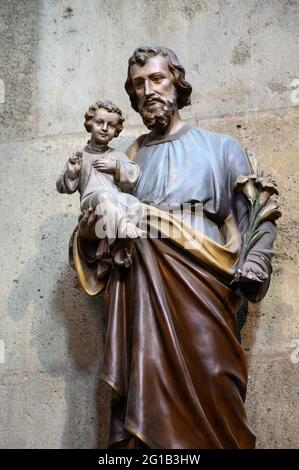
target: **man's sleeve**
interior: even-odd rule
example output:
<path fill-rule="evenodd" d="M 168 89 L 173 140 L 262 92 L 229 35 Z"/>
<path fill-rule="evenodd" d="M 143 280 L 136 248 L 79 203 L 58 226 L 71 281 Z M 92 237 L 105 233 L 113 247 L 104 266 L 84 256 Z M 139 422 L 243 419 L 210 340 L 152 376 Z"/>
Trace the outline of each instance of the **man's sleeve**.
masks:
<path fill-rule="evenodd" d="M 238 142 L 231 137 L 227 144 L 226 151 L 226 157 L 228 176 L 228 189 L 230 196 L 230 204 L 242 238 L 242 243 L 244 243 L 244 237 L 248 229 L 250 209 L 251 204 L 248 198 L 242 193 L 236 191 L 235 186 L 237 179 L 241 176 L 248 176 L 251 172 L 251 168 L 246 154 Z M 255 262 L 269 276 L 263 283 L 251 282 L 240 284 L 240 288 L 245 296 L 252 302 L 258 302 L 264 297 L 269 287 L 272 270 L 271 260 L 274 253 L 273 246 L 277 233 L 276 225 L 274 221 L 265 221 L 258 227 L 264 233 L 261 237 L 250 250 L 244 262 L 249 261 Z M 242 270 L 242 265 L 238 267 Z"/>

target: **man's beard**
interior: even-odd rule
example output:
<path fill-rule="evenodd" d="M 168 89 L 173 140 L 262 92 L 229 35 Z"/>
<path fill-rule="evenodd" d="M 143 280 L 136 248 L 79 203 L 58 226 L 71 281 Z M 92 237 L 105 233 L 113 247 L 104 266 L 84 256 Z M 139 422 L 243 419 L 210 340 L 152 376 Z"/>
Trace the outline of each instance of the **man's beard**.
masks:
<path fill-rule="evenodd" d="M 146 127 L 151 130 L 155 129 L 159 131 L 163 131 L 168 127 L 174 114 L 176 110 L 176 95 L 168 99 L 163 99 L 159 97 L 150 99 L 145 102 L 140 110 L 140 114 Z"/>

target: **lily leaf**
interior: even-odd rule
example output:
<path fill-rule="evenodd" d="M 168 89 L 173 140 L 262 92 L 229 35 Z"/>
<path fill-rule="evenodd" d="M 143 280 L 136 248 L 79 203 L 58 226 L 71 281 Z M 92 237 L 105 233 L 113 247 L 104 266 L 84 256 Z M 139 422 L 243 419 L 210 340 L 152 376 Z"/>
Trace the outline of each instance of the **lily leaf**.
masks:
<path fill-rule="evenodd" d="M 247 253 L 248 254 L 252 248 L 265 233 L 270 233 L 269 230 L 265 229 L 261 229 L 263 230 L 255 230 L 255 231 L 250 239 L 246 249 Z"/>

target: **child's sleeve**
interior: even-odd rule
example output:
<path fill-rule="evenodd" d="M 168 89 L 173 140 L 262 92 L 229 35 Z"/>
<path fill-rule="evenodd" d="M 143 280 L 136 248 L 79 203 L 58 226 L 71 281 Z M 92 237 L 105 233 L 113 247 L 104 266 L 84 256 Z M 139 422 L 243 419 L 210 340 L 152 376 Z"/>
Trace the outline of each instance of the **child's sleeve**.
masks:
<path fill-rule="evenodd" d="M 116 171 L 114 177 L 115 182 L 120 188 L 124 192 L 131 192 L 134 188 L 138 181 L 141 175 L 141 170 L 139 166 L 133 161 L 129 160 L 127 156 L 123 153 L 123 158 L 117 159 L 116 162 Z"/>
<path fill-rule="evenodd" d="M 78 188 L 79 184 L 79 176 L 75 179 L 73 180 L 67 177 L 67 162 L 66 164 L 63 171 L 56 181 L 56 187 L 58 192 L 61 193 L 73 194 Z"/>

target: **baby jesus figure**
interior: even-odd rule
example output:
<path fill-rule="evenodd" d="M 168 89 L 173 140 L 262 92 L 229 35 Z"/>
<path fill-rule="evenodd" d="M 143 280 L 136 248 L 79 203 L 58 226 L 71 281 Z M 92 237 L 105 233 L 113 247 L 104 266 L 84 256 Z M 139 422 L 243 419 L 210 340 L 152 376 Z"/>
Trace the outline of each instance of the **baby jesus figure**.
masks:
<path fill-rule="evenodd" d="M 97 214 L 96 233 L 97 237 L 101 239 L 107 238 L 109 247 L 118 239 L 120 250 L 115 251 L 114 262 L 119 265 L 130 266 L 131 260 L 128 247 L 130 239 L 141 237 L 145 232 L 137 226 L 141 210 L 141 206 L 138 200 L 128 193 L 133 190 L 141 174 L 139 166 L 134 162 L 130 161 L 126 154 L 112 148 L 108 144 L 113 138 L 118 136 L 122 129 L 124 120 L 121 110 L 109 100 L 98 101 L 85 113 L 85 121 L 84 125 L 87 131 L 91 133 L 91 138 L 82 152 L 78 152 L 69 158 L 63 172 L 57 180 L 56 187 L 59 192 L 71 194 L 79 190 L 80 198 L 81 212 L 93 211 Z"/>

